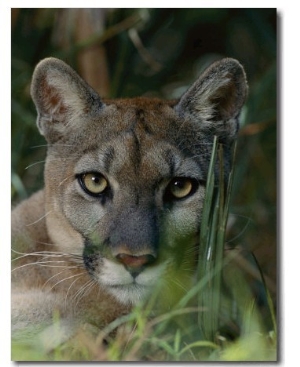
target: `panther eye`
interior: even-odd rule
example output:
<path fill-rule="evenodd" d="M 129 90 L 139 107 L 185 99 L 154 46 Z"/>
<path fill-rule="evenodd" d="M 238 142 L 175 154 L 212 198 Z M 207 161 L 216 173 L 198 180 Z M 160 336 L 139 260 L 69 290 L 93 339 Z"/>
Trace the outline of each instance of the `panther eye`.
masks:
<path fill-rule="evenodd" d="M 79 176 L 79 181 L 82 187 L 88 194 L 95 195 L 99 195 L 103 194 L 108 187 L 108 182 L 107 180 L 102 174 L 94 172 L 90 172 L 92 173 L 86 173 Z"/>
<path fill-rule="evenodd" d="M 195 192 L 198 186 L 198 182 L 194 179 L 188 178 L 184 178 L 180 177 L 178 178 L 174 178 L 169 184 L 166 192 L 167 198 L 176 199 L 182 199 L 186 197 Z"/>

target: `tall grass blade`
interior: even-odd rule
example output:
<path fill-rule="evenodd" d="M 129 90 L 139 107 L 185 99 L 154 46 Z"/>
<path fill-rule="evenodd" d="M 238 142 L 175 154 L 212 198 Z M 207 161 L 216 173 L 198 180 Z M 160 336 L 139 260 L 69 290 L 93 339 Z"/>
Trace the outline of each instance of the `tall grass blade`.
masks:
<path fill-rule="evenodd" d="M 207 280 L 198 294 L 198 307 L 205 310 L 199 313 L 198 318 L 199 327 L 205 339 L 212 341 L 215 339 L 216 333 L 219 327 L 219 319 L 221 299 L 221 288 L 224 250 L 225 234 L 228 216 L 230 195 L 232 188 L 232 182 L 233 172 L 231 171 L 229 175 L 228 183 L 226 183 L 224 169 L 223 147 L 218 142 L 215 136 L 212 152 L 207 181 L 206 193 L 204 202 L 201 227 L 200 232 L 200 239 L 198 265 L 197 274 L 199 283 L 206 277 Z M 218 158 L 218 180 L 216 184 L 215 171 L 216 164 Z M 233 150 L 235 153 L 235 146 Z"/>

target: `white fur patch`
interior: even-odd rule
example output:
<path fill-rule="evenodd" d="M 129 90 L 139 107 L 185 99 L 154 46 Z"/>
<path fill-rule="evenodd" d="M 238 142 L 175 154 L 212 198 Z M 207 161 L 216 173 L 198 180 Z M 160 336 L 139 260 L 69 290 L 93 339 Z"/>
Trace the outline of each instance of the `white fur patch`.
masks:
<path fill-rule="evenodd" d="M 98 282 L 103 286 L 120 302 L 124 304 L 131 304 L 136 305 L 137 303 L 146 299 L 161 278 L 166 266 L 166 262 L 153 267 L 146 268 L 135 278 L 127 271 L 123 265 L 111 261 L 105 258 L 98 274 Z"/>

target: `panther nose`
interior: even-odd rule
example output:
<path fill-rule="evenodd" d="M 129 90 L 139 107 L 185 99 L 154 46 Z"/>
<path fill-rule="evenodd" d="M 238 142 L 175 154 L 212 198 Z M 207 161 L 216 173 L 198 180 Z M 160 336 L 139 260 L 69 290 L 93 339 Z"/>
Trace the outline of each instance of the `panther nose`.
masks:
<path fill-rule="evenodd" d="M 116 257 L 116 258 L 119 262 L 125 266 L 125 267 L 131 274 L 134 277 L 138 276 L 143 270 L 146 266 L 152 264 L 155 260 L 155 256 L 148 254 L 137 256 L 131 255 L 124 253 L 119 253 Z"/>

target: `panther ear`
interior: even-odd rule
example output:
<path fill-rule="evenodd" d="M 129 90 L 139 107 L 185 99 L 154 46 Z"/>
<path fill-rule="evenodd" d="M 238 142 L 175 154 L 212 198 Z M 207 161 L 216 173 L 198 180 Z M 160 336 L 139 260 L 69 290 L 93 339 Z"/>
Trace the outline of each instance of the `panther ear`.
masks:
<path fill-rule="evenodd" d="M 182 117 L 188 117 L 198 122 L 203 130 L 219 137 L 224 142 L 230 141 L 236 136 L 238 129 L 238 116 L 247 96 L 248 89 L 245 72 L 243 68 L 237 60 L 226 58 L 211 65 L 187 91 L 181 98 L 175 108 L 178 114 Z"/>
<path fill-rule="evenodd" d="M 104 106 L 96 92 L 69 66 L 61 60 L 54 58 L 46 58 L 37 65 L 33 74 L 31 89 L 31 95 L 38 112 L 37 123 L 40 132 L 48 141 L 53 143 L 61 137 L 65 132 L 67 127 L 69 129 L 75 128 L 79 121 L 76 117 L 87 114 L 99 109 Z"/>

